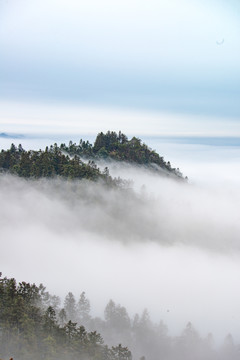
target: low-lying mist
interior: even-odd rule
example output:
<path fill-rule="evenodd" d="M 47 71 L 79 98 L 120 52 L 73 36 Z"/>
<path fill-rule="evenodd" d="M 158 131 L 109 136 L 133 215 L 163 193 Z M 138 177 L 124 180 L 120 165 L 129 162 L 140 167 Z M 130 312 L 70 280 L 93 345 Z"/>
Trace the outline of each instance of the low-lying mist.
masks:
<path fill-rule="evenodd" d="M 141 313 L 144 308 L 148 308 L 153 322 L 165 321 L 171 334 L 179 334 L 189 320 L 204 335 L 212 331 L 217 341 L 221 341 L 230 331 L 239 342 L 240 318 L 238 309 L 240 299 L 239 280 L 240 230 L 239 211 L 240 187 L 227 185 L 218 186 L 196 185 L 160 177 L 155 173 L 143 168 L 111 162 L 107 164 L 112 175 L 132 180 L 132 187 L 119 189 L 108 188 L 102 184 L 84 181 L 66 181 L 58 179 L 46 180 L 26 180 L 5 174 L 0 175 L 1 269 L 4 275 L 16 277 L 20 281 L 43 282 L 51 292 L 64 297 L 68 291 L 73 291 L 78 296 L 82 291 L 86 291 L 96 315 L 102 316 L 104 307 L 110 298 L 126 307 L 130 314 Z"/>

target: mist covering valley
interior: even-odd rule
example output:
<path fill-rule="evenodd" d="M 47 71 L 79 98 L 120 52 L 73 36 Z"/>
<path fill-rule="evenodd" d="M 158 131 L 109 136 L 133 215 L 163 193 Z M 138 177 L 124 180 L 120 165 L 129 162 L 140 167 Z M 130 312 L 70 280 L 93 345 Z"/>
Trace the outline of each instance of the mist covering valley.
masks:
<path fill-rule="evenodd" d="M 69 290 L 77 297 L 84 291 L 91 302 L 91 318 L 104 318 L 104 310 L 110 299 L 126 308 L 133 327 L 135 314 L 139 313 L 139 319 L 147 315 L 143 338 L 133 341 L 135 330 L 109 327 L 100 320 L 83 325 L 100 332 L 106 342 L 111 346 L 120 343 L 130 348 L 134 359 L 144 355 L 148 359 L 192 359 L 193 353 L 195 359 L 235 359 L 238 355 L 240 317 L 238 309 L 240 300 L 239 281 L 239 233 L 240 229 L 239 214 L 239 187 L 235 182 L 221 183 L 205 183 L 181 182 L 161 176 L 146 168 L 128 163 L 102 160 L 97 163 L 101 169 L 108 167 L 111 175 L 128 180 L 123 187 L 108 187 L 102 183 L 84 180 L 65 181 L 59 178 L 52 179 L 28 180 L 8 174 L 0 174 L 1 266 L 6 276 L 46 285 L 48 290 L 64 299 Z M 149 312 L 144 314 L 146 307 Z"/>

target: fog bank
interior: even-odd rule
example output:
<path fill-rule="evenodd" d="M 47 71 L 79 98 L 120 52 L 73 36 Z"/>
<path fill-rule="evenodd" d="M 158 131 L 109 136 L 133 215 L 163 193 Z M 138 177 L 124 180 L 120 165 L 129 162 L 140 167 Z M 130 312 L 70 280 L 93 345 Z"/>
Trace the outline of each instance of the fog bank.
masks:
<path fill-rule="evenodd" d="M 205 335 L 211 330 L 217 339 L 221 339 L 230 331 L 238 338 L 240 323 L 238 307 L 240 296 L 238 283 L 240 267 L 239 262 L 239 200 L 240 192 L 237 186 L 231 188 L 227 186 L 215 187 L 182 183 L 162 178 L 149 171 L 127 165 L 109 164 L 112 174 L 117 175 L 120 171 L 122 176 L 134 180 L 134 189 L 108 189 L 100 184 L 85 182 L 56 180 L 26 180 L 7 175 L 0 175 L 1 221 L 1 271 L 8 276 L 14 276 L 19 280 L 42 282 L 47 285 L 50 291 L 65 297 L 67 291 L 74 291 L 76 295 L 85 290 L 92 302 L 97 315 L 102 315 L 103 309 L 110 298 L 126 306 L 130 313 L 140 312 L 147 306 L 154 321 L 164 320 L 173 334 L 178 334 L 190 320 Z"/>

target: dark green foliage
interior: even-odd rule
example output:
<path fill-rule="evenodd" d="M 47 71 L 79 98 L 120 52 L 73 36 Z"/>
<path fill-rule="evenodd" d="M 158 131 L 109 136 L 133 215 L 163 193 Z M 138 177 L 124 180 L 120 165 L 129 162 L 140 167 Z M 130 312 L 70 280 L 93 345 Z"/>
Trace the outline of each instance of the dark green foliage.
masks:
<path fill-rule="evenodd" d="M 162 157 L 158 155 L 155 151 L 151 149 L 138 138 L 134 137 L 130 140 L 125 135 L 120 132 L 119 133 L 113 132 L 108 131 L 106 134 L 100 133 L 97 137 L 94 144 L 93 149 L 94 154 L 100 157 L 109 157 L 115 160 L 118 160 L 132 162 L 143 165 L 149 165 L 153 164 L 157 165 L 164 170 L 173 174 L 179 177 L 182 177 L 182 174 L 177 170 L 172 168 L 169 162 L 166 163 Z"/>
<path fill-rule="evenodd" d="M 173 176 L 179 179 L 184 179 L 179 169 L 172 168 L 170 162 L 165 162 L 163 158 L 153 150 L 152 150 L 138 138 L 134 137 L 129 141 L 125 134 L 108 131 L 106 134 L 100 133 L 97 136 L 93 146 L 87 141 L 80 140 L 79 145 L 70 141 L 68 146 L 62 143 L 59 148 L 56 143 L 43 151 L 25 151 L 20 144 L 17 148 L 13 143 L 8 151 L 2 150 L 0 154 L 0 171 L 8 171 L 19 176 L 27 178 L 38 178 L 45 177 L 49 178 L 59 176 L 69 179 L 86 179 L 95 181 L 101 179 L 108 184 L 117 184 L 117 181 L 113 181 L 109 174 L 108 167 L 102 173 L 93 160 L 104 159 L 112 159 L 118 161 L 124 161 L 146 166 L 150 169 L 159 172 L 163 175 L 168 176 Z M 83 162 L 80 158 L 91 159 L 87 162 Z"/>
<path fill-rule="evenodd" d="M 84 141 L 81 139 L 79 143 L 79 145 L 77 145 L 71 141 L 70 141 L 68 146 L 64 144 L 64 143 L 60 145 L 60 150 L 63 151 L 64 151 L 71 155 L 76 155 L 88 157 L 92 157 L 93 153 L 92 148 L 92 144 L 89 143 L 89 141 Z"/>
<path fill-rule="evenodd" d="M 102 132 L 98 134 L 93 146 L 87 142 L 80 140 L 79 146 L 70 142 L 68 147 L 62 143 L 60 149 L 65 151 L 71 155 L 77 154 L 77 155 L 90 158 L 101 159 L 107 159 L 107 158 L 119 161 L 124 161 L 147 166 L 156 171 L 163 170 L 162 173 L 167 176 L 172 175 L 183 180 L 183 177 L 179 169 L 172 168 L 170 162 L 164 161 L 164 158 L 151 149 L 138 138 L 134 137 L 130 140 L 128 140 L 127 136 L 120 132 L 118 133 L 111 131 L 109 131 L 105 134 Z"/>
<path fill-rule="evenodd" d="M 102 173 L 93 161 L 89 161 L 88 163 L 84 163 L 76 154 L 71 158 L 67 155 L 63 154 L 56 144 L 48 149 L 48 147 L 43 151 L 26 151 L 22 149 L 21 144 L 17 149 L 12 143 L 10 150 L 2 150 L 0 154 L 0 170 L 4 171 L 8 171 L 21 177 L 30 178 L 38 178 L 45 177 L 49 178 L 59 176 L 69 179 L 79 179 L 98 180 L 100 179 L 110 184 L 113 182 L 108 172 Z"/>
<path fill-rule="evenodd" d="M 132 321 L 125 308 L 111 300 L 107 305 L 104 312 L 105 320 L 90 317 L 90 303 L 83 291 L 77 304 L 72 293 L 68 293 L 64 303 L 78 320 L 68 319 L 64 309 L 58 310 L 58 302 L 55 296 L 51 296 L 42 285 L 29 284 L 24 282 L 17 284 L 15 279 L 2 278 L 0 272 L 0 359 L 8 359 L 12 357 L 19 360 L 41 359 L 50 360 L 67 360 L 71 359 L 90 360 L 132 360 L 132 354 L 129 349 L 133 351 L 134 359 L 147 360 L 163 359 L 170 360 L 239 360 L 239 345 L 235 344 L 232 335 L 228 334 L 222 346 L 218 350 L 214 345 L 211 333 L 205 338 L 201 337 L 190 322 L 186 326 L 179 336 L 169 336 L 167 327 L 162 321 L 158 324 L 153 324 L 146 309 L 140 317 L 137 313 Z M 87 320 L 89 325 L 88 329 L 81 323 L 80 318 Z M 109 344 L 120 344 L 112 347 L 104 345 L 104 340 Z"/>
<path fill-rule="evenodd" d="M 79 325 L 71 320 L 65 322 L 66 316 L 63 309 L 60 311 L 58 316 L 62 319 L 61 324 L 58 323 L 56 309 L 52 306 L 48 306 L 50 296 L 42 285 L 38 286 L 24 282 L 17 284 L 15 279 L 2 278 L 0 273 L 0 358 L 7 358 L 11 357 L 21 360 L 35 359 L 60 360 L 66 360 L 70 358 L 84 359 L 113 360 L 119 359 L 126 360 L 131 359 L 131 352 L 126 348 L 119 346 L 111 349 L 105 345 L 102 336 L 96 331 L 87 332 L 83 325 Z M 80 298 L 81 302 L 84 306 L 85 311 L 88 315 L 90 305 L 83 292 Z M 73 295 L 69 293 L 67 299 L 70 304 L 70 308 L 76 310 Z"/>

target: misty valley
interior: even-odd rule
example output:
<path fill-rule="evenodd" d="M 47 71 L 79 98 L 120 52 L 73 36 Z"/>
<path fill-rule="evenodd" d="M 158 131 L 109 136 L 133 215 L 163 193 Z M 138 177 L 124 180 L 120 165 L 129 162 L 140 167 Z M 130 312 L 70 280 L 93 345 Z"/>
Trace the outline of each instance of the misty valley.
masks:
<path fill-rule="evenodd" d="M 135 136 L 130 141 L 122 132 L 99 133 L 93 145 L 88 141 L 80 140 L 79 145 L 72 142 L 52 145 L 42 150 L 26 150 L 20 145 L 11 145 L 10 149 L 0 151 L 0 173 L 1 264 L 4 270 L 0 280 L 0 358 L 63 360 L 75 358 L 85 360 L 128 360 L 132 359 L 151 360 L 239 360 L 240 347 L 238 306 L 240 299 L 235 290 L 238 285 L 239 261 L 239 206 L 240 194 L 238 186 L 202 185 L 191 183 L 180 171 Z"/>

